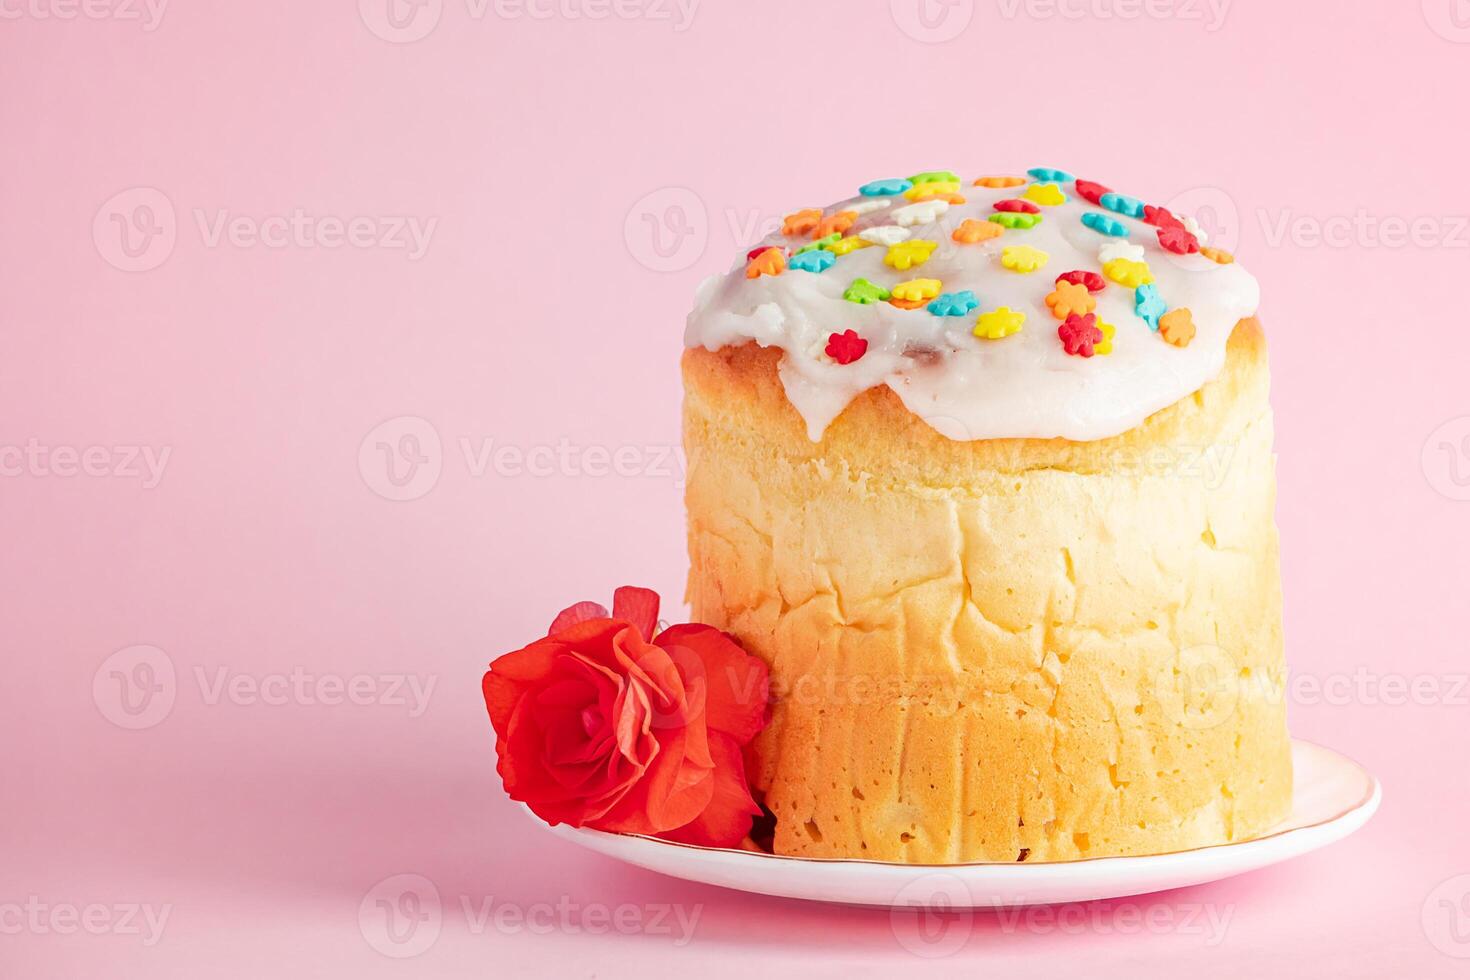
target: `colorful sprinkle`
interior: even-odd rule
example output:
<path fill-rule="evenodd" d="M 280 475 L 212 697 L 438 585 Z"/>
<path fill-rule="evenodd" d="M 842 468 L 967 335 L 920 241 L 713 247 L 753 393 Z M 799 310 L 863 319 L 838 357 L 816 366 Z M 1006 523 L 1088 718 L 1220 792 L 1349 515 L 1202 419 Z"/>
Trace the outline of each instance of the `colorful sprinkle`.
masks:
<path fill-rule="evenodd" d="M 1116 259 L 1125 259 L 1141 263 L 1145 258 L 1145 251 L 1143 247 L 1123 240 L 1110 239 L 1103 242 L 1098 251 L 1098 261 L 1103 265 Z"/>
<path fill-rule="evenodd" d="M 1003 249 L 1001 260 L 1004 268 L 1023 273 L 1029 273 L 1044 267 L 1049 259 L 1048 253 L 1030 246 L 1021 245 L 1019 246 L 1009 246 Z"/>
<path fill-rule="evenodd" d="M 846 289 L 843 294 L 844 300 L 862 305 L 868 305 L 888 300 L 891 294 L 889 290 L 864 278 L 856 278 Z"/>
<path fill-rule="evenodd" d="M 1056 283 L 1066 282 L 1085 286 L 1089 292 L 1097 293 L 1106 287 L 1106 282 L 1099 273 L 1091 271 L 1076 270 L 1064 273 L 1057 277 Z"/>
<path fill-rule="evenodd" d="M 817 249 L 801 252 L 791 258 L 789 265 L 789 269 L 815 273 L 823 272 L 835 265 L 836 257 L 829 251 Z"/>
<path fill-rule="evenodd" d="M 999 212 L 988 216 L 989 221 L 1011 229 L 1029 229 L 1040 223 L 1043 219 L 1041 215 L 1022 212 Z"/>
<path fill-rule="evenodd" d="M 925 300 L 906 300 L 896 297 L 891 297 L 888 302 L 891 305 L 899 309 L 910 311 L 919 309 L 925 305 Z"/>
<path fill-rule="evenodd" d="M 1097 327 L 1095 314 L 1089 313 L 1084 315 L 1072 314 L 1058 328 L 1058 335 L 1067 354 L 1089 358 L 1096 354 L 1096 346 L 1104 342 L 1103 332 Z"/>
<path fill-rule="evenodd" d="M 1022 329 L 1025 319 L 1025 313 L 1002 307 L 978 316 L 973 332 L 976 337 L 991 340 L 999 340 L 1017 333 Z"/>
<path fill-rule="evenodd" d="M 934 315 L 942 317 L 949 316 L 965 316 L 977 308 L 980 303 L 972 290 L 963 290 L 955 293 L 942 293 L 927 305 L 927 311 Z"/>
<path fill-rule="evenodd" d="M 1155 331 L 1159 330 L 1159 319 L 1168 309 L 1156 286 L 1150 282 L 1137 287 L 1135 291 L 1135 313 L 1146 322 L 1151 330 Z"/>
<path fill-rule="evenodd" d="M 1038 167 L 1028 170 L 1028 174 L 1037 181 L 1050 182 L 1068 182 L 1074 180 L 1073 175 L 1063 170 L 1044 167 Z"/>
<path fill-rule="evenodd" d="M 929 183 L 957 183 L 960 179 L 956 174 L 948 170 L 924 171 L 908 178 L 914 185 Z"/>
<path fill-rule="evenodd" d="M 1020 199 L 1003 199 L 993 203 L 993 209 L 998 212 L 1020 212 L 1034 214 L 1040 213 L 1040 207 L 1031 201 Z"/>
<path fill-rule="evenodd" d="M 978 178 L 973 182 L 974 186 L 999 189 L 1021 186 L 1027 182 L 1024 178 L 1013 176 L 983 176 Z"/>
<path fill-rule="evenodd" d="M 1196 332 L 1190 309 L 1181 307 L 1170 311 L 1160 318 L 1158 332 L 1165 341 L 1177 347 L 1186 347 L 1194 337 Z"/>
<path fill-rule="evenodd" d="M 1193 234 L 1202 246 L 1208 243 L 1208 235 L 1193 216 L 1185 215 L 1181 221 L 1186 230 Z"/>
<path fill-rule="evenodd" d="M 910 239 L 912 232 L 894 225 L 883 225 L 865 229 L 858 233 L 858 237 L 873 244 L 892 246 Z"/>
<path fill-rule="evenodd" d="M 823 238 L 833 234 L 840 235 L 847 232 L 857 220 L 859 216 L 857 212 L 849 210 L 844 210 L 823 218 L 812 232 L 814 237 Z"/>
<path fill-rule="evenodd" d="M 892 298 L 908 302 L 926 303 L 939 295 L 942 285 L 941 281 L 937 279 L 920 278 L 899 283 L 892 288 Z"/>
<path fill-rule="evenodd" d="M 759 245 L 752 249 L 747 253 L 747 261 L 753 260 L 764 251 L 773 248 L 781 248 L 779 246 L 764 244 Z"/>
<path fill-rule="evenodd" d="M 873 243 L 855 236 L 849 236 L 827 245 L 821 246 L 836 255 L 841 256 L 846 255 L 853 251 L 864 248 L 872 247 Z"/>
<path fill-rule="evenodd" d="M 822 209 L 810 208 L 803 209 L 786 216 L 783 221 L 782 234 L 789 236 L 805 235 L 814 230 L 822 219 Z"/>
<path fill-rule="evenodd" d="M 1200 244 L 1197 238 L 1181 225 L 1177 227 L 1159 228 L 1157 232 L 1159 243 L 1164 249 L 1177 254 L 1191 254 L 1200 250 Z"/>
<path fill-rule="evenodd" d="M 892 198 L 878 198 L 857 201 L 846 205 L 844 210 L 850 211 L 860 216 L 889 207 L 893 204 Z"/>
<path fill-rule="evenodd" d="M 1211 247 L 1200 247 L 1200 254 L 1221 265 L 1227 265 L 1234 262 L 1234 256 L 1229 252 L 1224 250 Z"/>
<path fill-rule="evenodd" d="M 941 200 L 948 204 L 957 206 L 967 203 L 967 199 L 963 195 L 956 193 L 925 193 L 912 199 L 916 202 L 920 202 L 932 200 Z"/>
<path fill-rule="evenodd" d="M 897 224 L 904 227 L 909 227 L 920 224 L 932 223 L 948 210 L 949 204 L 943 200 L 934 199 L 907 205 L 893 210 L 892 217 Z"/>
<path fill-rule="evenodd" d="M 1064 320 L 1072 314 L 1084 314 L 1092 312 L 1096 306 L 1096 301 L 1085 286 L 1066 282 L 1057 282 L 1053 291 L 1045 297 L 1045 302 L 1057 320 Z"/>
<path fill-rule="evenodd" d="M 1097 212 L 1086 212 L 1081 217 L 1081 221 L 1087 227 L 1102 234 L 1117 237 L 1128 237 L 1128 229 L 1122 223 L 1111 217 Z"/>
<path fill-rule="evenodd" d="M 1116 327 L 1099 319 L 1096 324 L 1103 336 L 1103 340 L 1094 346 L 1095 354 L 1100 355 L 1107 355 L 1113 352 L 1113 342 L 1116 332 Z"/>
<path fill-rule="evenodd" d="M 765 248 L 747 263 L 746 276 L 750 279 L 756 279 L 763 275 L 777 276 L 786 270 L 786 258 L 783 250 L 778 248 Z"/>
<path fill-rule="evenodd" d="M 1140 219 L 1144 214 L 1144 203 L 1140 200 L 1126 195 L 1111 192 L 1101 195 L 1098 203 L 1103 207 L 1121 214 Z"/>
<path fill-rule="evenodd" d="M 890 246 L 884 260 L 886 264 L 900 271 L 905 271 L 926 261 L 937 246 L 936 242 L 918 239 L 913 239 Z"/>
<path fill-rule="evenodd" d="M 1110 188 L 1092 181 L 1078 179 L 1075 183 L 1075 189 L 1078 195 L 1091 203 L 1101 206 L 1101 199 L 1102 195 L 1111 193 Z"/>
<path fill-rule="evenodd" d="M 956 181 L 944 181 L 916 182 L 903 196 L 910 200 L 917 200 L 925 197 L 957 193 L 960 188 L 960 182 Z"/>
<path fill-rule="evenodd" d="M 1106 263 L 1103 270 L 1105 276 L 1112 281 L 1129 288 L 1136 288 L 1141 285 L 1153 282 L 1152 274 L 1146 263 L 1122 258 L 1118 258 Z"/>
<path fill-rule="evenodd" d="M 804 253 L 819 249 L 827 248 L 842 239 L 841 233 L 833 233 L 817 239 L 797 249 L 795 254 L 800 255 Z"/>
<path fill-rule="evenodd" d="M 1024 193 L 1024 198 L 1044 206 L 1055 206 L 1066 202 L 1066 196 L 1056 183 L 1038 183 L 1030 186 Z"/>
<path fill-rule="evenodd" d="M 868 341 L 860 336 L 852 328 L 839 333 L 831 333 L 824 352 L 840 365 L 848 365 L 862 358 L 868 349 Z"/>
<path fill-rule="evenodd" d="M 1181 221 L 1166 208 L 1145 204 L 1143 208 L 1143 218 L 1146 223 L 1158 228 L 1179 227 L 1184 227 Z"/>
<path fill-rule="evenodd" d="M 912 181 L 896 178 L 876 180 L 868 183 L 859 188 L 859 194 L 866 197 L 889 196 L 900 194 L 910 189 L 912 185 Z"/>
<path fill-rule="evenodd" d="M 1003 233 L 1003 228 L 995 223 L 973 219 L 965 219 L 952 233 L 952 239 L 958 243 L 972 244 L 998 237 Z"/>

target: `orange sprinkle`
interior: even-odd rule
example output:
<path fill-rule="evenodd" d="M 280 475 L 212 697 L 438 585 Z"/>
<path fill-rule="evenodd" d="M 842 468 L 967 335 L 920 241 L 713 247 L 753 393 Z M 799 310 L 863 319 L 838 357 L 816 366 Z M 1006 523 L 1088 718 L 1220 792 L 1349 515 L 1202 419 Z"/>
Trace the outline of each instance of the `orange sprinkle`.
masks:
<path fill-rule="evenodd" d="M 1072 314 L 1084 315 L 1093 312 L 1097 303 L 1084 285 L 1070 283 L 1063 280 L 1056 283 L 1054 291 L 1045 297 L 1045 303 L 1051 310 L 1056 319 L 1064 321 Z"/>
<path fill-rule="evenodd" d="M 945 201 L 951 205 L 961 205 L 966 203 L 966 198 L 956 193 L 933 193 L 920 196 L 913 199 L 915 203 L 932 200 L 941 200 Z"/>
<path fill-rule="evenodd" d="M 892 297 L 887 301 L 895 307 L 906 310 L 912 310 L 917 309 L 926 305 L 929 300 L 905 300 L 894 297 Z"/>
<path fill-rule="evenodd" d="M 1164 340 L 1173 345 L 1181 348 L 1187 346 L 1194 337 L 1196 331 L 1189 308 L 1180 307 L 1165 313 L 1159 320 L 1159 333 Z"/>
<path fill-rule="evenodd" d="M 818 239 L 824 238 L 832 234 L 842 234 L 852 227 L 858 218 L 857 212 L 851 211 L 842 211 L 821 219 L 812 232 L 812 237 Z"/>
<path fill-rule="evenodd" d="M 951 233 L 954 241 L 967 244 L 980 242 L 1000 236 L 1004 230 L 1001 225 L 988 221 L 981 221 L 974 219 L 966 219 Z"/>
<path fill-rule="evenodd" d="M 803 209 L 786 216 L 783 223 L 782 234 L 790 236 L 807 234 L 815 229 L 822 220 L 822 210 L 814 208 Z"/>
<path fill-rule="evenodd" d="M 977 179 L 973 182 L 974 186 L 978 186 L 990 188 L 1006 188 L 1020 186 L 1027 182 L 1024 178 L 1009 176 L 985 176 Z"/>
<path fill-rule="evenodd" d="M 748 262 L 746 273 L 748 279 L 756 279 L 763 275 L 779 276 L 787 267 L 785 255 L 782 249 L 777 247 L 772 247 L 762 251 Z"/>
<path fill-rule="evenodd" d="M 1227 251 L 1210 247 L 1200 247 L 1199 253 L 1221 265 L 1227 265 L 1234 262 L 1234 258 L 1232 254 Z"/>

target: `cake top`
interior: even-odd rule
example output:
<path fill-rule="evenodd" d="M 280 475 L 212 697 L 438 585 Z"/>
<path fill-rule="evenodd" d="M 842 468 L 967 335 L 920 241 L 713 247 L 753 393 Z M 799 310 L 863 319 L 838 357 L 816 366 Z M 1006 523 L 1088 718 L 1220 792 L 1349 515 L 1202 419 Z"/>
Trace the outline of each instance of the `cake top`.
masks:
<path fill-rule="evenodd" d="M 728 273 L 705 280 L 686 324 L 686 346 L 714 349 L 751 342 L 784 350 L 779 372 L 788 397 L 804 419 L 814 442 L 857 394 L 883 384 L 937 431 L 955 440 L 1021 437 L 1096 440 L 1120 434 L 1205 385 L 1224 365 L 1227 341 L 1237 321 L 1254 313 L 1260 296 L 1255 280 L 1225 252 L 1211 247 L 1194 219 L 1053 168 L 1037 167 L 1022 176 L 997 175 L 966 179 L 951 171 L 931 171 L 865 183 L 855 196 L 826 208 L 802 208 L 785 217 L 782 228 L 735 262 Z"/>

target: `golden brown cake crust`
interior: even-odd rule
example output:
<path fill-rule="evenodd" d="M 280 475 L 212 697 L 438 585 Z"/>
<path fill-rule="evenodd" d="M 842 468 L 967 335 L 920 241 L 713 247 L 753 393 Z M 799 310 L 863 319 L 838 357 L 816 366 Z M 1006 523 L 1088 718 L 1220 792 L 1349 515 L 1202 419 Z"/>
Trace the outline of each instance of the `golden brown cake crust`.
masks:
<path fill-rule="evenodd" d="M 684 353 L 691 603 L 695 619 L 728 630 L 771 665 L 777 697 L 771 725 L 754 745 L 751 778 L 777 819 L 778 853 L 920 862 L 1051 860 L 1172 850 L 1251 837 L 1284 817 L 1290 799 L 1290 761 L 1280 686 L 1283 671 L 1271 424 L 1264 336 L 1252 318 L 1237 325 L 1219 378 L 1125 434 L 1097 442 L 1021 439 L 958 442 L 941 437 L 884 387 L 860 395 L 814 445 L 780 385 L 778 351 L 751 346 Z"/>

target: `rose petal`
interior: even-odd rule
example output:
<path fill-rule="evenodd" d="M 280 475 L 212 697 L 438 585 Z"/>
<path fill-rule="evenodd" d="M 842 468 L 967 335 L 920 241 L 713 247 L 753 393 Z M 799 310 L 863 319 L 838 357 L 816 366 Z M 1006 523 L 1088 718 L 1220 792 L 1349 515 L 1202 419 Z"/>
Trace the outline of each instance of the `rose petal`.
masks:
<path fill-rule="evenodd" d="M 651 638 L 656 628 L 660 597 L 655 591 L 640 587 L 624 586 L 616 589 L 614 595 L 612 617 L 629 623 L 637 628 L 643 638 Z"/>
<path fill-rule="evenodd" d="M 583 601 L 563 609 L 552 622 L 548 630 L 548 635 L 554 635 L 570 627 L 591 619 L 608 618 L 608 610 L 600 604 L 588 601 Z"/>
<path fill-rule="evenodd" d="M 711 732 L 710 747 L 715 764 L 713 781 L 714 789 L 709 803 L 699 815 L 689 823 L 658 836 L 674 841 L 716 847 L 736 847 L 749 833 L 754 817 L 761 812 L 749 792 L 742 753 L 735 740 L 719 732 Z"/>
<path fill-rule="evenodd" d="M 769 671 L 764 662 L 748 654 L 725 633 L 698 623 L 670 627 L 656 638 L 655 645 L 667 649 L 678 648 L 693 651 L 704 667 L 704 713 L 707 727 L 728 734 L 741 744 L 748 742 L 766 725 Z"/>

